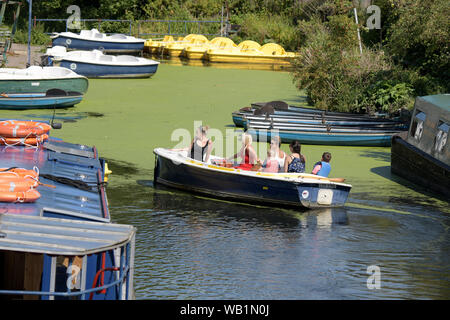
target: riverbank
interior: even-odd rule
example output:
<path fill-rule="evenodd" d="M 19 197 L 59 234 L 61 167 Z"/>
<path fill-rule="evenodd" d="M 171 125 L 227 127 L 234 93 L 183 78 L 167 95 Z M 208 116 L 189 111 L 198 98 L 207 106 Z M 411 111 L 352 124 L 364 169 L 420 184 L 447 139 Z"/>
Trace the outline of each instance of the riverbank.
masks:
<path fill-rule="evenodd" d="M 26 44 L 13 43 L 10 50 L 7 55 L 7 62 L 6 67 L 11 68 L 25 68 L 28 60 L 28 49 Z M 44 54 L 40 51 L 44 48 L 41 46 L 31 46 L 31 65 L 38 65 L 40 62 L 40 56 Z"/>

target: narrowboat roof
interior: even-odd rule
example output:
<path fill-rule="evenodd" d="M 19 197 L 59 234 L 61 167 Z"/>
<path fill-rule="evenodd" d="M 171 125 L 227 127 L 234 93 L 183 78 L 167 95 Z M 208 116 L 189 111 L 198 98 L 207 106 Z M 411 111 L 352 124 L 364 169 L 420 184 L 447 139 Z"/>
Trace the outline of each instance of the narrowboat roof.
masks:
<path fill-rule="evenodd" d="M 23 252 L 42 253 L 52 255 L 81 256 L 113 249 L 132 240 L 136 230 L 133 226 L 109 223 L 81 221 L 11 214 L 0 214 L 0 250 L 16 251 Z"/>
<path fill-rule="evenodd" d="M 0 145 L 0 168 L 8 168 L 15 167 L 29 169 L 38 168 L 40 182 L 51 186 L 38 185 L 37 190 L 42 197 L 32 203 L 14 203 L 0 202 L 0 213 L 7 213 L 33 216 L 56 217 L 63 217 L 71 219 L 110 222 L 110 217 L 107 205 L 106 195 L 104 189 L 104 175 L 103 160 L 98 157 L 96 148 L 83 145 L 68 143 L 56 138 L 50 137 L 48 141 L 38 147 L 12 146 Z"/>
<path fill-rule="evenodd" d="M 420 97 L 419 99 L 422 99 L 429 103 L 434 105 L 448 112 L 450 112 L 450 94 L 441 94 L 437 95 L 433 95 Z"/>

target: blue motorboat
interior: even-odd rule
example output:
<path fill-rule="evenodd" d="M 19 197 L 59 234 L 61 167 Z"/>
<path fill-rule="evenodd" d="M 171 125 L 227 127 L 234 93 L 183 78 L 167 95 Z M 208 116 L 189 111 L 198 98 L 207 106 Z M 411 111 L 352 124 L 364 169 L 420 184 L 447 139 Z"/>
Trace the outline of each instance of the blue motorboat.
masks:
<path fill-rule="evenodd" d="M 101 50 L 108 53 L 134 53 L 143 51 L 145 40 L 122 34 L 118 34 L 108 35 L 100 32 L 96 29 L 90 30 L 81 30 L 80 34 L 69 32 L 56 33 L 52 37 L 52 46 L 63 46 L 69 49 L 76 50 L 95 50 L 93 49 Z"/>
<path fill-rule="evenodd" d="M 130 299 L 134 297 L 133 283 L 135 240 L 135 227 L 112 223 L 108 207 L 105 190 L 108 171 L 106 162 L 99 156 L 96 148 L 65 142 L 59 139 L 50 137 L 43 143 L 32 146 L 12 146 L 0 145 L 0 266 L 7 276 L 0 279 L 0 295 L 13 299 L 66 299 L 105 300 Z M 34 174 L 27 173 L 27 179 L 35 179 L 38 185 L 32 189 L 37 196 L 33 198 L 27 198 L 18 191 L 16 200 L 9 198 L 11 190 L 1 187 L 8 181 L 7 177 L 13 177 L 20 169 Z"/>
<path fill-rule="evenodd" d="M 55 65 L 69 69 L 81 75 L 92 78 L 147 78 L 156 73 L 159 63 L 153 60 L 127 55 L 118 55 L 120 56 L 106 55 L 99 50 L 85 51 L 71 51 L 67 52 L 65 47 L 58 46 L 47 50 L 47 55 L 50 65 Z"/>
<path fill-rule="evenodd" d="M 63 90 L 55 89 L 51 89 L 44 93 L 16 93 L 0 94 L 0 109 L 31 109 L 54 108 L 63 108 L 72 107 L 81 102 L 83 98 L 83 94 L 79 92 L 67 92 Z"/>
<path fill-rule="evenodd" d="M 309 208 L 323 208 L 344 206 L 352 186 L 345 183 L 343 178 L 327 178 L 305 173 L 271 173 L 243 170 L 238 168 L 221 166 L 220 162 L 224 160 L 212 155 L 207 163 L 191 159 L 181 152 L 160 148 L 154 149 L 155 159 L 154 182 L 174 188 L 218 198 L 235 201 L 261 204 L 280 207 Z"/>

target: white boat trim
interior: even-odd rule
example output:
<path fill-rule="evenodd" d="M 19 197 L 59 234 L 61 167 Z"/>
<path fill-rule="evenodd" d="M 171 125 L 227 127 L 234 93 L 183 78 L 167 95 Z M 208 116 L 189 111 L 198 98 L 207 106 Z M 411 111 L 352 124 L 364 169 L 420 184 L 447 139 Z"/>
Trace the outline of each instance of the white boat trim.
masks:
<path fill-rule="evenodd" d="M 5 68 L 0 68 L 0 81 L 5 80 L 53 80 L 64 79 L 79 78 L 83 78 L 88 79 L 81 75 L 80 75 L 69 69 L 61 67 L 49 67 L 31 66 L 25 69 Z"/>
<path fill-rule="evenodd" d="M 66 32 L 56 33 L 50 38 L 54 39 L 60 37 L 65 37 L 82 40 L 102 42 L 119 43 L 144 43 L 145 41 L 144 39 L 140 39 L 132 36 L 128 36 L 123 34 L 118 34 L 108 35 L 104 33 L 100 33 L 96 28 L 89 30 L 81 30 L 80 35 L 72 32 Z"/>
<path fill-rule="evenodd" d="M 146 66 L 157 65 L 161 63 L 154 60 L 128 55 L 105 55 L 102 51 L 98 50 L 86 51 L 79 50 L 73 51 L 67 51 L 66 47 L 60 46 L 56 46 L 51 48 L 47 49 L 46 55 L 50 56 L 55 62 L 66 61 L 99 65 L 108 66 Z"/>

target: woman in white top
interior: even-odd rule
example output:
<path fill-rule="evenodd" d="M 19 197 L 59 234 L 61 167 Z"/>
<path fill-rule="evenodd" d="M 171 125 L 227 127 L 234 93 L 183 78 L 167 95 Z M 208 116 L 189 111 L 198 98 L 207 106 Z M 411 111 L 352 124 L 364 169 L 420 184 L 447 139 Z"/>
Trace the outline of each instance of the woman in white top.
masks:
<path fill-rule="evenodd" d="M 271 138 L 270 147 L 270 149 L 274 152 L 275 156 L 275 159 L 277 159 L 279 166 L 279 170 L 281 171 L 284 167 L 286 155 L 280 148 L 281 144 L 281 140 L 279 136 L 275 136 Z"/>

